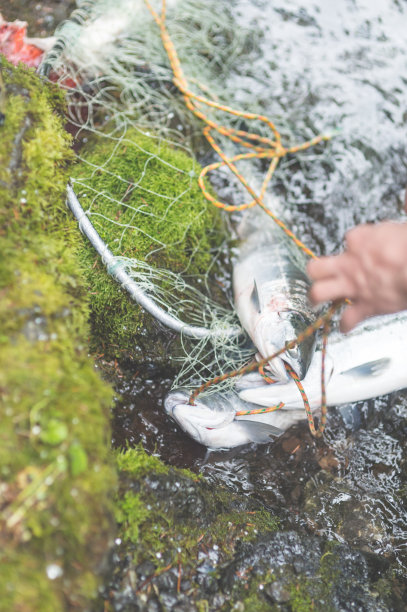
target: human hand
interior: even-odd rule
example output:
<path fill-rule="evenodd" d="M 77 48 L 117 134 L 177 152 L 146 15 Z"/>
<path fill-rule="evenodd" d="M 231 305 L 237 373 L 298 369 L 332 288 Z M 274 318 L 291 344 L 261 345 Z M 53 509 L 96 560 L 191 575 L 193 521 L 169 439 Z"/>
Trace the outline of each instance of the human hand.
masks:
<path fill-rule="evenodd" d="M 344 253 L 337 256 L 319 258 L 310 261 L 307 268 L 308 273 L 313 283 L 310 293 L 310 298 L 313 303 L 317 303 L 348 298 L 352 303 L 346 307 L 342 316 L 340 327 L 343 332 L 349 331 L 359 322 L 370 316 L 396 312 L 407 308 L 407 223 L 384 222 L 376 225 L 359 225 L 346 234 L 346 249 Z"/>

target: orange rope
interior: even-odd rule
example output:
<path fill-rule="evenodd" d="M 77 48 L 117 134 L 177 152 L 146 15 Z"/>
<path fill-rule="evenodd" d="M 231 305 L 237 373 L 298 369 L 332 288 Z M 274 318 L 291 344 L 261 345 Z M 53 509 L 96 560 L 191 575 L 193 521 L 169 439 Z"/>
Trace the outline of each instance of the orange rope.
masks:
<path fill-rule="evenodd" d="M 277 381 L 273 379 L 268 376 L 264 371 L 264 367 L 262 366 L 258 367 L 258 369 L 259 373 L 265 381 L 266 382 L 270 384 L 272 384 L 276 382 Z"/>
<path fill-rule="evenodd" d="M 310 405 L 306 394 L 302 384 L 297 374 L 288 363 L 284 362 L 285 367 L 287 371 L 290 375 L 294 381 L 301 395 L 303 402 L 308 422 L 309 427 L 311 434 L 315 437 L 321 437 L 325 428 L 326 420 L 326 405 L 325 408 L 325 414 L 324 423 L 322 424 L 323 417 L 321 417 L 321 422 L 320 426 L 318 430 L 316 430 L 312 413 Z"/>
<path fill-rule="evenodd" d="M 165 24 L 166 0 L 162 0 L 161 16 L 154 10 L 149 0 L 144 0 L 160 30 L 161 36 L 174 76 L 174 83 L 183 95 L 186 106 L 197 117 L 205 123 L 204 134 L 211 146 L 218 154 L 222 161 L 206 166 L 202 171 L 198 180 L 200 186 L 206 199 L 218 207 L 228 211 L 244 210 L 258 204 L 309 257 L 316 257 L 314 253 L 295 236 L 280 219 L 273 214 L 266 206 L 263 201 L 263 197 L 277 167 L 280 158 L 290 154 L 305 150 L 325 140 L 329 140 L 331 136 L 327 134 L 318 136 L 301 144 L 286 148 L 281 143 L 281 136 L 273 122 L 265 116 L 256 113 L 244 112 L 237 110 L 195 93 L 190 89 L 175 48 Z M 208 191 L 203 180 L 209 172 L 225 165 L 231 170 L 252 197 L 250 203 L 239 206 L 231 206 L 216 200 Z M 219 124 L 204 113 L 201 109 L 201 104 L 230 115 L 243 118 L 247 121 L 258 121 L 267 125 L 273 134 L 275 140 L 242 130 L 236 130 Z M 272 159 L 270 163 L 261 188 L 260 195 L 256 194 L 236 167 L 234 162 L 254 158 Z M 239 154 L 229 159 L 211 135 L 212 130 L 251 150 L 251 152 Z"/>
<path fill-rule="evenodd" d="M 195 93 L 190 89 L 175 48 L 165 24 L 166 16 L 166 0 L 162 0 L 161 16 L 154 10 L 149 0 L 144 0 L 160 30 L 163 45 L 167 53 L 174 76 L 173 82 L 183 95 L 186 106 L 192 113 L 206 124 L 203 133 L 211 146 L 221 158 L 220 162 L 213 163 L 202 169 L 198 181 L 205 198 L 216 206 L 229 212 L 247 209 L 259 205 L 300 249 L 313 259 L 317 256 L 264 204 L 263 199 L 267 188 L 274 174 L 280 159 L 288 154 L 293 154 L 307 149 L 319 143 L 331 139 L 331 134 L 319 135 L 310 140 L 291 147 L 284 147 L 281 143 L 281 136 L 273 122 L 264 115 L 237 110 Z M 227 166 L 245 188 L 251 197 L 252 201 L 238 206 L 232 206 L 215 199 L 207 190 L 204 179 L 211 171 Z M 328 321 L 341 304 L 335 304 L 321 317 L 294 340 L 279 351 L 256 364 L 244 367 L 239 370 L 216 377 L 204 383 L 191 394 L 189 403 L 193 405 L 197 396 L 210 386 L 235 376 L 252 371 L 263 366 L 269 361 L 298 344 L 313 333 L 323 324 L 325 330 Z M 202 105 L 250 121 L 257 121 L 268 126 L 273 135 L 273 139 L 242 130 L 238 130 L 221 125 L 209 117 L 201 110 Z M 257 195 L 237 168 L 235 162 L 254 158 L 271 160 L 264 178 L 259 195 Z M 324 357 L 323 355 L 322 378 L 322 395 L 324 412 L 321 421 L 321 426 L 317 432 L 313 424 L 312 415 L 304 391 L 300 389 L 312 434 L 319 437 L 325 427 L 326 417 L 324 374 Z M 212 131 L 249 150 L 249 152 L 237 154 L 228 158 L 213 136 Z M 297 377 L 292 369 L 290 373 L 297 385 Z M 208 89 L 199 85 L 202 92 Z M 326 346 L 326 340 L 324 340 L 324 351 Z M 278 408 L 272 406 L 269 410 Z"/>
<path fill-rule="evenodd" d="M 253 362 L 236 370 L 222 374 L 203 383 L 191 393 L 189 400 L 189 405 L 194 405 L 197 397 L 207 389 L 212 386 L 219 383 L 232 378 L 249 373 L 259 368 L 264 366 L 271 360 L 280 356 L 287 350 L 293 349 L 298 344 L 302 342 L 314 333 L 318 329 L 331 319 L 333 315 L 340 305 L 336 303 L 329 307 L 325 314 L 320 316 L 315 322 L 298 335 L 298 337 L 289 342 L 281 349 L 263 359 L 258 362 Z"/>
<path fill-rule="evenodd" d="M 256 409 L 246 410 L 237 411 L 234 416 L 248 416 L 266 413 L 273 412 L 280 409 L 285 405 L 281 401 L 278 405 L 267 407 L 260 408 Z"/>

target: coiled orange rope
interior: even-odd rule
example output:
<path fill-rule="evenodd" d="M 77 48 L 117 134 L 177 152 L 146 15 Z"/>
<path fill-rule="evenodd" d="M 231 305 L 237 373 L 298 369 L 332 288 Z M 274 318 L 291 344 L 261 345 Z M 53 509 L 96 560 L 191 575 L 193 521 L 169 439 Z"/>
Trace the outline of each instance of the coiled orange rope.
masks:
<path fill-rule="evenodd" d="M 166 27 L 166 0 L 162 0 L 160 15 L 155 11 L 149 0 L 144 0 L 160 30 L 163 45 L 167 53 L 174 76 L 174 83 L 182 93 L 187 108 L 206 124 L 203 133 L 212 147 L 222 160 L 209 165 L 201 171 L 198 182 L 206 199 L 216 206 L 230 212 L 239 211 L 259 205 L 286 234 L 289 238 L 309 256 L 317 257 L 263 202 L 264 195 L 277 167 L 280 158 L 302 151 L 331 138 L 332 134 L 324 134 L 297 145 L 289 147 L 282 146 L 281 136 L 273 122 L 264 115 L 237 110 L 195 93 L 190 89 L 175 48 Z M 228 205 L 215 199 L 207 189 L 204 180 L 208 173 L 226 165 L 245 188 L 252 198 L 250 202 L 237 206 Z M 218 376 L 203 384 L 191 394 L 190 404 L 193 404 L 197 395 L 209 387 L 231 377 L 243 374 L 263 366 L 269 361 L 293 347 L 312 334 L 322 325 L 326 328 L 327 323 L 340 305 L 336 304 L 331 308 L 311 326 L 281 350 L 257 363 L 243 368 L 238 371 Z M 205 114 L 202 110 L 202 105 L 250 121 L 257 121 L 268 126 L 275 139 L 262 136 L 242 130 L 238 130 L 221 125 Z M 234 163 L 255 158 L 271 160 L 263 180 L 259 195 L 257 195 L 237 168 Z M 228 158 L 211 133 L 215 132 L 222 137 L 226 137 L 238 145 L 247 148 L 250 152 L 240 153 Z M 318 431 L 315 430 L 310 409 L 306 410 L 311 432 L 316 437 L 322 436 L 326 420 L 326 402 L 323 401 L 321 409 L 323 415 Z M 322 398 L 325 399 L 324 366 L 322 372 Z M 207 89 L 201 86 L 202 91 Z"/>

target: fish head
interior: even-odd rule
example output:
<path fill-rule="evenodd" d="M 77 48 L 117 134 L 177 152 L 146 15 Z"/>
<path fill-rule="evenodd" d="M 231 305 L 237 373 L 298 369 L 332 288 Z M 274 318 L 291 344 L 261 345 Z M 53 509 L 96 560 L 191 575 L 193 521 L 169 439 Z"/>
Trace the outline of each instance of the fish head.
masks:
<path fill-rule="evenodd" d="M 189 393 L 184 391 L 177 391 L 169 394 L 164 401 L 166 411 L 187 434 L 196 441 L 203 445 L 213 449 L 226 449 L 249 443 L 266 443 L 275 437 L 281 435 L 282 430 L 276 427 L 265 423 L 248 420 L 236 420 L 236 407 L 240 407 L 242 403 L 236 395 L 229 394 L 215 393 L 196 401 L 195 405 L 188 404 Z"/>
<path fill-rule="evenodd" d="M 260 317 L 254 329 L 252 339 L 260 354 L 263 359 L 275 353 L 296 339 L 311 323 L 311 319 L 296 311 L 290 310 L 268 311 Z M 315 347 L 316 334 L 314 333 L 299 344 L 287 349 L 282 355 L 269 361 L 267 366 L 272 378 L 279 382 L 286 382 L 288 377 L 284 362 L 289 364 L 302 381 L 305 376 L 313 355 Z"/>
<path fill-rule="evenodd" d="M 231 423 L 235 417 L 235 411 L 232 404 L 226 400 L 219 394 L 213 394 L 202 400 L 198 398 L 193 405 L 189 404 L 190 391 L 185 390 L 173 391 L 165 398 L 164 405 L 167 414 L 191 437 L 198 442 L 205 445 L 214 447 L 210 442 L 216 435 L 215 430 L 225 427 Z"/>

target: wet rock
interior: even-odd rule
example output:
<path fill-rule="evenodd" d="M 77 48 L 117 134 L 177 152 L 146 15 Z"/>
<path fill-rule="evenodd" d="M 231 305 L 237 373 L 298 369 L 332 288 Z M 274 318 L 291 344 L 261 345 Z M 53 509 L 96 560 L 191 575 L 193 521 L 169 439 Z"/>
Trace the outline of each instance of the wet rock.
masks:
<path fill-rule="evenodd" d="M 142 580 L 144 580 L 150 576 L 150 575 L 154 574 L 156 567 L 152 562 L 147 560 L 148 561 L 145 561 L 136 568 L 136 572 L 138 577 Z"/>
<path fill-rule="evenodd" d="M 172 612 L 198 612 L 198 608 L 188 600 L 187 601 L 183 603 L 178 602 L 176 605 L 171 608 Z"/>
<path fill-rule="evenodd" d="M 272 602 L 281 603 L 285 603 L 289 601 L 291 597 L 290 591 L 286 587 L 281 581 L 276 581 L 271 584 L 267 585 L 264 590 L 267 597 L 268 596 Z"/>
<path fill-rule="evenodd" d="M 373 551 L 379 542 L 385 538 L 385 531 L 383 525 L 376 521 L 371 511 L 370 499 L 354 489 L 351 482 L 344 479 L 335 477 L 325 472 L 321 472 L 306 484 L 304 495 L 305 499 L 304 508 L 307 518 L 314 529 L 329 528 L 331 532 L 336 534 L 350 543 Z"/>
<path fill-rule="evenodd" d="M 172 515 L 176 521 L 190 520 L 193 519 L 197 525 L 205 526 L 213 519 L 216 512 L 216 504 L 205 495 L 191 480 L 180 475 L 178 477 L 174 474 L 165 474 L 148 476 L 145 481 L 145 491 L 152 491 L 155 495 L 155 503 L 160 503 L 160 506 L 164 512 Z"/>
<path fill-rule="evenodd" d="M 159 598 L 159 600 L 164 610 L 168 609 L 172 610 L 177 606 L 178 602 L 178 597 L 176 593 L 176 591 L 172 592 L 174 593 L 160 593 Z"/>
<path fill-rule="evenodd" d="M 256 502 L 220 489 L 215 490 L 207 483 L 193 474 L 168 467 L 138 448 L 129 450 L 119 455 L 119 464 L 122 469 L 121 489 L 122 500 L 118 517 L 122 525 L 121 542 L 116 551 L 119 561 L 116 565 L 113 581 L 106 589 L 109 599 L 116 609 L 117 605 L 123 606 L 137 594 L 137 602 L 141 598 L 149 602 L 152 597 L 166 610 L 181 608 L 193 610 L 197 600 L 214 601 L 218 606 L 229 598 L 219 587 L 218 575 L 220 566 L 228 560 L 239 543 L 256 536 L 261 530 L 266 533 L 276 528 L 276 521 Z"/>
<path fill-rule="evenodd" d="M 219 487 L 215 489 L 191 473 L 166 467 L 155 458 L 146 459 L 140 449 L 127 451 L 122 457 L 133 454 L 133 462 L 121 460 L 128 467 L 122 474 L 121 491 L 135 490 L 139 503 L 146 504 L 147 514 L 139 507 L 139 515 L 146 518 L 139 524 L 139 538 L 126 541 L 125 533 L 131 533 L 128 524 L 122 524 L 121 564 L 116 568 L 115 577 L 107 589 L 109 600 L 115 611 L 136 599 L 142 612 L 158 605 L 166 612 L 189 610 L 260 610 L 273 609 L 282 611 L 307 609 L 340 611 L 351 609 L 386 612 L 397 610 L 405 594 L 402 580 L 395 579 L 391 562 L 372 552 L 368 554 L 318 535 L 311 535 L 291 530 L 278 530 L 277 524 L 268 530 L 272 516 L 264 512 L 260 504 L 244 495 L 233 494 Z M 130 590 L 125 578 L 131 574 L 135 577 Z M 185 512 L 186 500 L 199 500 Z M 328 473 L 323 473 L 328 483 L 336 480 Z M 137 461 L 144 467 L 137 472 L 133 464 Z"/>
<path fill-rule="evenodd" d="M 213 609 L 221 609 L 224 604 L 226 600 L 226 598 L 223 594 L 219 593 L 218 592 L 211 600 L 211 605 Z"/>
<path fill-rule="evenodd" d="M 160 592 L 175 592 L 177 587 L 177 578 L 176 574 L 172 571 L 168 571 L 160 575 L 156 578 L 155 582 Z"/>
<path fill-rule="evenodd" d="M 294 532 L 271 534 L 266 543 L 264 539 L 243 544 L 239 549 L 232 563 L 223 569 L 220 582 L 224 590 L 243 593 L 242 583 L 250 589 L 252 584 L 258 584 L 260 578 L 267 583 L 264 589 L 258 591 L 259 599 L 265 598 L 279 604 L 290 603 L 292 607 L 301 603 L 320 610 L 331 609 L 336 610 L 349 609 L 349 605 L 361 610 L 387 610 L 387 604 L 369 591 L 368 568 L 366 560 L 360 552 L 353 550 L 346 545 L 330 544 L 320 538 L 300 535 Z"/>

